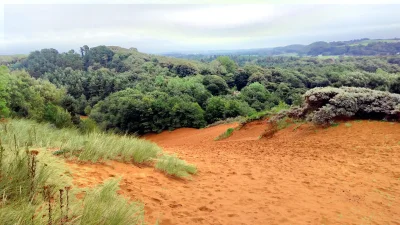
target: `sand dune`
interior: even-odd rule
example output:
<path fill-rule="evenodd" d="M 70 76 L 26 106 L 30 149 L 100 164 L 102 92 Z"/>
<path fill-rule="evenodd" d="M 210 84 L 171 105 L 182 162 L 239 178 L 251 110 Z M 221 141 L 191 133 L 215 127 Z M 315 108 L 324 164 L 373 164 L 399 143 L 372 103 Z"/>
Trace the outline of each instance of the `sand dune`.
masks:
<path fill-rule="evenodd" d="M 144 137 L 159 144 L 165 151 L 177 153 L 183 159 L 198 166 L 199 172 L 192 180 L 181 180 L 168 177 L 152 168 L 141 168 L 131 165 L 115 162 L 108 162 L 104 164 L 69 164 L 72 169 L 75 184 L 82 187 L 95 185 L 110 177 L 121 177 L 121 194 L 131 199 L 139 199 L 145 203 L 146 221 L 153 225 L 158 218 L 161 224 L 290 224 L 400 224 L 400 124 L 384 122 L 353 122 L 346 127 L 343 123 L 338 126 L 324 129 L 305 124 L 294 130 L 294 126 L 281 130 L 271 139 L 257 139 L 266 126 L 264 122 L 254 122 L 234 133 L 230 138 L 220 141 L 213 140 L 228 128 L 237 126 L 237 124 L 222 125 L 198 130 L 186 128 Z"/>

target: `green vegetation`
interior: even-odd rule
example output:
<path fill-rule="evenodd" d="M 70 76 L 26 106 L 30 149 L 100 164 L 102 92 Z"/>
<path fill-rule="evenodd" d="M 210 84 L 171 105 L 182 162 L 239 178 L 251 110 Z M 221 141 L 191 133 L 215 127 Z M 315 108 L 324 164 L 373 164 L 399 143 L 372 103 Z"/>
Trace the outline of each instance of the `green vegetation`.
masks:
<path fill-rule="evenodd" d="M 347 127 L 351 127 L 353 125 L 350 123 L 345 123 L 346 128 Z"/>
<path fill-rule="evenodd" d="M 257 49 L 239 50 L 227 50 L 219 52 L 213 52 L 213 55 L 189 54 L 190 55 L 180 54 L 170 54 L 169 56 L 184 58 L 195 59 L 199 60 L 208 58 L 215 55 L 219 57 L 219 55 L 242 56 L 339 56 L 343 55 L 352 56 L 367 56 L 394 55 L 399 52 L 400 40 L 399 38 L 391 39 L 374 39 L 362 38 L 364 39 L 359 39 L 347 41 L 340 41 L 328 42 L 320 41 L 312 43 L 308 45 L 301 45 L 297 44 L 281 47 Z"/>
<path fill-rule="evenodd" d="M 143 224 L 143 204 L 136 202 L 127 202 L 123 197 L 117 196 L 118 180 L 108 181 L 103 186 L 93 190 L 88 190 L 83 202 L 75 198 L 75 194 L 82 191 L 76 188 L 71 188 L 72 178 L 68 176 L 69 172 L 62 160 L 56 157 L 46 148 L 34 148 L 35 143 L 27 141 L 23 131 L 16 134 L 18 125 L 12 122 L 3 124 L 0 130 L 0 186 L 2 193 L 0 212 L 0 223 L 5 225 L 12 224 L 86 224 Z M 41 135 L 40 130 L 31 130 L 31 141 L 45 142 L 40 136 L 34 136 L 35 133 Z M 21 125 L 29 125 L 21 121 L 16 121 Z M 38 129 L 43 128 L 37 125 Z"/>
<path fill-rule="evenodd" d="M 101 188 L 88 191 L 83 201 L 78 201 L 74 196 L 79 190 L 71 189 L 71 180 L 63 166 L 62 157 L 79 161 L 97 161 L 112 160 L 152 166 L 166 174 L 182 178 L 188 178 L 197 173 L 197 168 L 174 155 L 164 154 L 157 145 L 131 135 L 188 127 L 199 128 L 228 121 L 241 121 L 241 125 L 255 120 L 271 118 L 262 137 L 271 137 L 279 130 L 297 122 L 291 118 L 311 121 L 320 125 L 334 124 L 335 120 L 346 118 L 377 119 L 398 121 L 400 113 L 400 71 L 399 40 L 369 40 L 364 39 L 345 42 L 317 42 L 306 46 L 294 45 L 246 54 L 227 56 L 205 56 L 197 55 L 189 58 L 197 60 L 180 59 L 139 53 L 136 49 L 101 46 L 94 47 L 82 46 L 79 54 L 72 50 L 62 54 L 51 48 L 32 52 L 28 56 L 0 57 L 0 163 L 0 188 L 1 192 L 0 224 L 143 224 L 143 203 L 129 202 L 117 195 L 118 180 L 107 181 Z M 230 128 L 215 140 L 220 140 L 231 136 L 234 129 Z M 70 198 L 65 206 L 65 197 L 69 194 Z M 275 57 L 259 55 L 278 55 L 282 56 Z M 296 57 L 306 55 L 319 57 Z M 344 125 L 350 127 L 350 122 Z"/>
<path fill-rule="evenodd" d="M 117 195 L 118 185 L 118 180 L 109 180 L 104 182 L 102 186 L 91 191 L 85 198 L 84 203 L 85 207 L 80 218 L 80 224 L 91 224 L 95 225 L 100 224 L 122 224 L 120 225 L 129 224 L 144 224 L 144 207 L 143 203 L 137 202 L 128 202 L 124 197 Z"/>
<path fill-rule="evenodd" d="M 216 141 L 225 139 L 229 137 L 233 134 L 234 130 L 234 128 L 228 128 L 224 133 L 220 135 L 216 138 L 215 139 Z"/>
<path fill-rule="evenodd" d="M 127 49 L 112 46 L 80 47 L 80 54 L 73 51 L 61 53 L 54 49 L 42 49 L 16 61 L 11 60 L 7 64 L 9 70 L 2 66 L 0 78 L 0 114 L 4 117 L 21 117 L 50 122 L 59 127 L 77 126 L 83 129 L 96 129 L 126 134 L 141 134 L 185 127 L 201 128 L 229 118 L 243 117 L 256 119 L 268 116 L 267 112 L 282 102 L 288 105 L 299 106 L 303 104 L 303 95 L 307 90 L 317 87 L 337 87 L 348 86 L 400 93 L 400 57 L 391 51 L 400 43 L 396 40 L 372 40 L 362 39 L 345 42 L 317 42 L 307 46 L 295 45 L 274 49 L 274 54 L 323 55 L 319 57 L 298 57 L 286 56 L 268 57 L 256 55 L 204 56 L 198 55 L 194 61 L 140 53 L 135 48 Z M 375 57 L 352 57 L 348 55 L 374 55 L 384 51 L 390 55 Z M 89 116 L 92 120 L 89 124 L 85 124 L 79 119 L 79 115 Z M 339 53 L 345 47 L 347 53 Z M 368 45 L 360 47 L 366 41 Z M 360 46 L 349 46 L 357 43 Z"/>
<path fill-rule="evenodd" d="M 180 177 L 186 177 L 197 172 L 196 167 L 172 155 L 163 154 L 158 146 L 148 141 L 129 136 L 120 136 L 113 134 L 100 133 L 97 129 L 83 132 L 75 128 L 66 128 L 60 129 L 50 124 L 39 123 L 27 120 L 14 119 L 0 123 L 0 186 L 2 193 L 0 212 L 0 224 L 59 224 L 63 223 L 74 224 L 143 224 L 144 211 L 142 202 L 130 202 L 117 195 L 118 180 L 106 181 L 103 186 L 92 190 L 88 190 L 83 203 L 75 198 L 75 194 L 81 190 L 75 188 L 71 190 L 72 180 L 67 174 L 69 173 L 63 162 L 57 155 L 80 161 L 95 161 L 110 159 L 126 162 L 154 164 L 156 168 L 170 175 Z"/>
<path fill-rule="evenodd" d="M 355 119 L 355 118 L 391 121 L 399 121 L 400 109 L 400 94 L 396 94 L 363 88 L 346 87 L 336 88 L 326 87 L 328 88 L 315 88 L 310 90 L 305 93 L 306 104 L 301 107 L 294 107 L 291 109 L 282 113 L 271 120 L 277 121 L 284 116 L 288 116 L 294 118 L 305 119 L 319 125 L 325 125 L 332 124 L 337 119 Z M 350 122 L 345 124 L 347 127 L 351 126 Z"/>
<path fill-rule="evenodd" d="M 197 169 L 195 165 L 189 164 L 185 161 L 180 159 L 175 155 L 173 155 L 163 154 L 162 156 L 157 159 L 157 164 L 156 162 L 155 168 L 166 173 L 166 174 L 174 176 L 181 178 L 190 177 L 191 174 L 195 174 L 197 173 Z"/>
<path fill-rule="evenodd" d="M 337 127 L 341 124 L 337 122 L 333 122 L 329 124 L 331 125 L 329 126 L 333 127 Z"/>
<path fill-rule="evenodd" d="M 66 153 L 67 156 L 75 157 L 79 160 L 96 162 L 100 160 L 117 159 L 126 162 L 144 163 L 149 162 L 157 157 L 161 150 L 157 145 L 148 141 L 129 136 L 122 136 L 93 131 L 84 135 L 77 129 L 71 128 L 58 129 L 48 124 L 39 124 L 31 121 L 15 119 L 3 124 L 2 130 L 1 141 L 10 145 L 14 143 L 14 134 L 17 141 L 17 146 L 23 146 L 27 143 L 33 147 L 58 148 Z"/>

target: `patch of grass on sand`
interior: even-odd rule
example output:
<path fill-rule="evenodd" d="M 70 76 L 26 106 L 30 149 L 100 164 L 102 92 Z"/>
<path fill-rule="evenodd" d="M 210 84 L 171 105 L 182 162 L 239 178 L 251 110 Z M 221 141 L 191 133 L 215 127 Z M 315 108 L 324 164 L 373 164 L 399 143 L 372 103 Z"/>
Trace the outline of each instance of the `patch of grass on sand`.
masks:
<path fill-rule="evenodd" d="M 83 201 L 76 198 L 76 194 L 81 193 L 81 189 L 72 187 L 72 179 L 63 159 L 54 155 L 63 155 L 78 160 L 95 162 L 99 160 L 113 159 L 122 161 L 140 163 L 155 163 L 156 168 L 170 175 L 180 177 L 187 177 L 197 172 L 196 166 L 187 163 L 174 155 L 163 154 L 161 150 L 156 144 L 133 137 L 102 133 L 97 131 L 84 134 L 77 129 L 59 129 L 49 124 L 42 124 L 27 120 L 12 119 L 8 121 L 0 123 L 0 187 L 1 191 L 0 224 L 68 224 L 72 225 L 87 224 L 113 224 L 118 225 L 133 224 L 144 224 L 144 205 L 139 202 L 130 202 L 117 194 L 119 180 L 108 180 L 100 187 L 93 189 L 88 188 Z"/>
<path fill-rule="evenodd" d="M 175 176 L 181 178 L 185 178 L 190 177 L 191 174 L 196 174 L 197 172 L 197 167 L 194 165 L 190 164 L 185 161 L 180 159 L 175 155 L 163 154 L 162 156 L 158 158 L 156 163 L 155 168 L 169 175 Z"/>
<path fill-rule="evenodd" d="M 353 125 L 350 123 L 345 123 L 346 128 L 347 127 L 351 127 Z"/>
<path fill-rule="evenodd" d="M 215 138 L 216 141 L 225 139 L 231 136 L 234 131 L 234 128 L 228 128 L 224 133 Z"/>
<path fill-rule="evenodd" d="M 49 124 L 44 124 L 26 120 L 18 120 L 14 119 L 1 125 L 0 128 L 1 139 L 4 143 L 14 145 L 15 138 L 18 146 L 23 146 L 27 143 L 33 147 L 43 147 L 61 150 L 55 153 L 67 156 L 72 156 L 81 161 L 90 161 L 95 162 L 110 159 L 126 162 L 143 163 L 150 162 L 157 157 L 161 150 L 157 145 L 149 141 L 130 136 L 123 136 L 96 131 L 91 132 L 83 135 L 78 129 L 70 128 L 59 129 Z"/>
<path fill-rule="evenodd" d="M 83 210 L 82 215 L 80 218 L 80 224 L 144 224 L 144 204 L 140 202 L 128 202 L 128 200 L 121 196 L 117 194 L 119 180 L 115 179 L 111 179 L 104 182 L 104 184 L 96 188 L 88 193 L 85 198 L 84 203 L 85 206 Z"/>
<path fill-rule="evenodd" d="M 340 123 L 336 122 L 334 122 L 329 125 L 332 127 L 336 127 L 340 125 Z"/>

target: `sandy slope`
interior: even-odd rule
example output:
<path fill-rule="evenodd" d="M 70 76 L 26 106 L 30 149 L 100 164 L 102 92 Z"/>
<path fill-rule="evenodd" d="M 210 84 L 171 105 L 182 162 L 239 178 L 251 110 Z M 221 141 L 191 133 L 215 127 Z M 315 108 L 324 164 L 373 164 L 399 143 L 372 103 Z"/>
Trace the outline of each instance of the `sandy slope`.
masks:
<path fill-rule="evenodd" d="M 266 125 L 258 122 L 248 125 L 228 139 L 216 142 L 214 138 L 235 124 L 218 126 L 199 130 L 187 128 L 146 137 L 163 147 L 165 151 L 178 153 L 182 158 L 197 165 L 200 172 L 192 181 L 183 181 L 169 178 L 151 168 L 141 168 L 111 161 L 108 165 L 95 164 L 78 165 L 69 163 L 74 172 L 75 183 L 80 186 L 88 186 L 97 184 L 110 177 L 122 176 L 121 187 L 123 195 L 132 199 L 139 199 L 146 204 L 146 220 L 152 225 L 158 218 L 162 224 L 391 224 L 400 224 L 400 124 L 362 121 L 364 122 L 352 122 L 350 127 L 343 125 L 322 129 L 317 129 L 309 125 L 304 125 L 293 131 L 294 126 L 281 131 L 270 140 L 257 140 Z"/>

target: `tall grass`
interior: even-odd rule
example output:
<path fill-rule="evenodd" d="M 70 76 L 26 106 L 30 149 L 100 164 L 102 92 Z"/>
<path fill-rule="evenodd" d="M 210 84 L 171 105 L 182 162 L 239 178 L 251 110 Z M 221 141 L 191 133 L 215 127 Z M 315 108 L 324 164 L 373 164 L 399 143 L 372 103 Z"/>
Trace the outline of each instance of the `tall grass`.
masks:
<path fill-rule="evenodd" d="M 57 202 L 56 197 L 56 192 L 72 184 L 72 179 L 64 174 L 68 171 L 61 160 L 55 157 L 47 151 L 43 149 L 32 149 L 6 145 L 2 143 L 1 147 L 0 176 L 0 224 L 8 225 L 9 224 L 49 224 L 49 213 L 47 205 L 48 202 L 43 194 L 44 187 L 51 187 L 49 194 L 52 198 L 51 203 Z M 51 213 L 51 220 L 53 224 L 59 224 L 63 217 L 59 207 L 54 207 Z M 72 218 L 78 215 L 76 204 L 76 200 L 72 194 L 69 199 L 70 203 L 69 213 Z"/>
<path fill-rule="evenodd" d="M 55 156 L 46 147 L 74 148 L 78 145 L 80 149 L 75 149 L 79 154 L 79 158 L 84 153 L 90 155 L 82 149 L 96 143 L 101 143 L 101 137 L 106 141 L 113 141 L 112 144 L 117 145 L 119 141 L 123 142 L 117 146 L 121 158 L 126 153 L 128 159 L 137 162 L 145 162 L 150 155 L 146 153 L 141 153 L 147 146 L 154 147 L 156 152 L 160 151 L 156 145 L 132 138 L 102 134 L 80 135 L 78 131 L 73 129 L 67 129 L 59 130 L 49 125 L 39 124 L 24 120 L 12 120 L 6 123 L 0 124 L 0 224 L 5 225 L 22 224 L 20 225 L 65 224 L 73 225 L 110 224 L 120 225 L 131 224 L 143 224 L 144 211 L 143 204 L 136 202 L 130 202 L 117 195 L 118 180 L 107 181 L 103 186 L 88 191 L 83 202 L 75 198 L 75 194 L 82 191 L 76 188 L 70 189 L 72 185 L 72 179 L 69 175 L 69 171 L 62 159 Z M 104 158 L 104 148 L 113 146 L 102 143 L 100 148 L 100 154 L 92 154 L 98 158 Z M 131 143 L 145 143 L 137 148 L 130 152 L 119 145 L 131 147 Z M 97 135 L 91 141 L 91 135 Z M 115 155 L 108 153 L 107 157 Z M 139 153 L 135 152 L 138 148 Z"/>
<path fill-rule="evenodd" d="M 129 203 L 127 200 L 122 197 L 117 195 L 118 185 L 118 180 L 114 179 L 105 182 L 102 186 L 97 188 L 86 195 L 84 203 L 85 207 L 82 214 L 80 218 L 80 224 L 91 225 L 98 225 L 119 224 L 123 225 L 130 224 L 144 224 L 144 205 L 139 202 L 133 202 Z"/>
<path fill-rule="evenodd" d="M 98 132 L 93 132 L 86 134 L 82 134 L 79 130 L 71 128 L 58 129 L 50 124 L 41 124 L 26 120 L 12 120 L 6 123 L 3 123 L 0 127 L 1 140 L 8 145 L 13 146 L 16 139 L 17 146 L 21 146 L 28 145 L 34 147 L 43 147 L 61 150 L 64 155 L 71 156 L 76 156 L 79 160 L 96 162 L 100 160 L 114 159 L 126 162 L 131 161 L 137 163 L 145 163 L 155 159 L 161 150 L 157 145 L 151 142 L 133 137 L 129 136 L 122 136 Z"/>
<path fill-rule="evenodd" d="M 197 173 L 197 169 L 195 165 L 189 164 L 185 161 L 180 159 L 175 155 L 163 154 L 157 161 L 155 168 L 166 173 L 166 174 L 174 176 L 181 178 L 190 177 L 191 174 L 195 174 Z"/>

